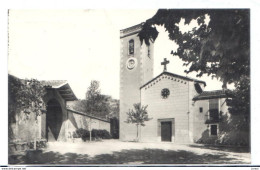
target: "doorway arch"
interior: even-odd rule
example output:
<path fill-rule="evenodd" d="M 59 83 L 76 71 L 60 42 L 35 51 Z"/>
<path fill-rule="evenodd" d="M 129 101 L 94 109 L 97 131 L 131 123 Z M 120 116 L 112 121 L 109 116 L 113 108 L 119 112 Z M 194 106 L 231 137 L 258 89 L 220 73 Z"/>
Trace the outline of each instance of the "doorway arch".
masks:
<path fill-rule="evenodd" d="M 48 101 L 47 106 L 46 123 L 46 138 L 48 142 L 57 141 L 59 136 L 62 124 L 62 109 L 60 104 L 56 99 L 52 99 Z"/>

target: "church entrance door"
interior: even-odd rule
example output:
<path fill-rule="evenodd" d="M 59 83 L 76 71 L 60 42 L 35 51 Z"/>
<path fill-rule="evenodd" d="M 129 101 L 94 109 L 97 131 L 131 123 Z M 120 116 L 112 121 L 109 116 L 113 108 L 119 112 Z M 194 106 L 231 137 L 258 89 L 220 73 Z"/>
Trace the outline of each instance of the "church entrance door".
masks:
<path fill-rule="evenodd" d="M 168 122 L 161 122 L 161 141 L 166 141 L 171 142 L 172 140 L 172 122 L 170 121 L 166 121 Z"/>
<path fill-rule="evenodd" d="M 60 131 L 62 123 L 62 109 L 58 101 L 54 99 L 51 99 L 47 104 L 46 124 L 46 138 L 48 142 L 55 141 L 57 141 Z"/>

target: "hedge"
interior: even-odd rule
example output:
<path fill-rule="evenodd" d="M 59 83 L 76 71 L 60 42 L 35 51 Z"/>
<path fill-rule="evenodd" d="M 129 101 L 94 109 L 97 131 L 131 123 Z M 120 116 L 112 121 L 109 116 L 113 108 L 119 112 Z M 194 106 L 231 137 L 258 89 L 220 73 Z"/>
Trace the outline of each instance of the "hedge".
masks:
<path fill-rule="evenodd" d="M 110 134 L 107 130 L 104 130 L 92 129 L 91 137 L 94 139 L 110 139 L 112 138 Z M 90 134 L 89 130 L 83 129 L 84 128 L 80 128 L 76 130 L 73 134 L 73 138 L 82 138 L 83 141 L 89 140 L 90 136 Z"/>

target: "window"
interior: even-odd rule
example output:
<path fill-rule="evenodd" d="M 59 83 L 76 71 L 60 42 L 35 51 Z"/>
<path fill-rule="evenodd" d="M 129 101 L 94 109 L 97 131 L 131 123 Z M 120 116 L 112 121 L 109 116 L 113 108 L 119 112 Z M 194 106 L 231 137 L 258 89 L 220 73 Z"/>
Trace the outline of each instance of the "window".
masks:
<path fill-rule="evenodd" d="M 168 97 L 170 94 L 170 92 L 168 88 L 164 88 L 163 90 L 162 88 L 161 95 L 163 99 L 169 98 Z"/>
<path fill-rule="evenodd" d="M 199 109 L 200 113 L 204 112 L 203 111 L 203 108 L 201 106 Z"/>
<path fill-rule="evenodd" d="M 210 128 L 210 135 L 217 135 L 217 125 L 211 125 Z"/>
<path fill-rule="evenodd" d="M 209 102 L 209 119 L 212 120 L 218 120 L 219 118 L 219 107 L 218 109 L 219 105 L 219 100 L 217 99 L 210 99 Z"/>
<path fill-rule="evenodd" d="M 129 41 L 129 55 L 134 54 L 134 40 L 132 39 L 130 40 Z"/>
<path fill-rule="evenodd" d="M 151 54 L 150 53 L 150 45 L 148 45 L 148 55 L 149 59 Z"/>
<path fill-rule="evenodd" d="M 219 101 L 218 99 L 209 99 L 209 107 L 210 111 L 212 109 L 218 109 Z"/>

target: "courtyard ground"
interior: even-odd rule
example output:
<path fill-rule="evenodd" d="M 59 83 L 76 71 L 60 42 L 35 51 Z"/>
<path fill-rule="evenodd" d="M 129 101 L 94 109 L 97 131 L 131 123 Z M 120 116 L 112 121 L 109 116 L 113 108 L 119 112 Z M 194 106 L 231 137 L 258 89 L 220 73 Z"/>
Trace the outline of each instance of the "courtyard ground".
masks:
<path fill-rule="evenodd" d="M 56 142 L 48 143 L 48 148 L 42 150 L 22 152 L 9 156 L 9 164 L 52 164 L 50 165 L 59 164 L 65 165 L 67 164 L 80 165 L 107 164 L 105 165 L 118 164 L 138 165 L 147 164 L 169 164 L 173 165 L 182 164 L 235 164 L 250 164 L 250 154 L 247 148 L 227 147 L 217 147 L 194 144 L 189 145 L 169 143 L 147 143 L 127 142 L 123 142 L 116 140 L 103 140 L 105 141 L 93 142 L 71 143 Z"/>

